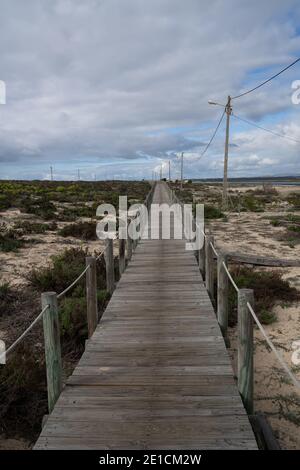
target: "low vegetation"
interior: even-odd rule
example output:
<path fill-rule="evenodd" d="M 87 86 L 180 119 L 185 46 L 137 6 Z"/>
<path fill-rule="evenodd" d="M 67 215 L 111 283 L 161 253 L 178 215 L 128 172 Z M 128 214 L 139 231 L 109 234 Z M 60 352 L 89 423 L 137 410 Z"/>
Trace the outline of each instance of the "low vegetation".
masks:
<path fill-rule="evenodd" d="M 46 195 L 40 196 L 36 198 L 31 195 L 21 200 L 20 209 L 23 212 L 34 215 L 45 220 L 55 219 L 56 215 L 56 208 L 54 204 L 50 201 Z"/>
<path fill-rule="evenodd" d="M 19 220 L 21 221 L 17 221 L 14 225 L 14 230 L 15 230 L 22 235 L 35 234 L 40 234 L 44 233 L 48 231 L 53 231 L 57 230 L 57 224 L 56 222 L 48 223 L 43 223 L 33 222 L 25 220 Z"/>
<path fill-rule="evenodd" d="M 0 252 L 14 252 L 19 251 L 17 250 L 25 245 L 25 241 L 21 238 L 18 235 L 13 229 L 1 228 L 0 229 Z"/>
<path fill-rule="evenodd" d="M 5 314 L 9 314 L 9 312 L 12 306 L 13 298 L 12 290 L 7 282 L 2 282 L 4 283 L 0 283 L 0 317 Z"/>
<path fill-rule="evenodd" d="M 88 206 L 80 204 L 80 206 L 78 203 L 78 205 L 70 207 L 64 207 L 59 211 L 58 216 L 57 215 L 58 220 L 68 222 L 73 222 L 77 220 L 78 218 L 83 217 L 90 217 L 88 218 L 94 217 L 96 213 L 96 209 L 92 206 Z"/>
<path fill-rule="evenodd" d="M 6 366 L 0 368 L 0 432 L 7 437 L 21 437 L 34 441 L 40 431 L 43 415 L 47 413 L 47 395 L 42 325 L 38 324 L 30 333 L 30 335 L 11 355 Z M 8 343 L 13 342 L 33 319 L 39 310 L 39 298 L 42 291 L 54 291 L 58 293 L 65 289 L 82 271 L 85 265 L 85 258 L 88 254 L 87 250 L 70 248 L 66 250 L 61 254 L 53 257 L 50 265 L 44 268 L 33 270 L 29 275 L 30 286 L 20 293 L 5 283 L 0 284 L 0 320 L 8 324 L 13 334 Z M 83 351 L 87 333 L 85 278 L 83 277 L 59 302 L 59 313 L 64 371 L 66 375 L 70 373 Z M 98 312 L 102 313 L 109 299 L 109 295 L 105 288 L 105 266 L 102 258 L 97 262 Z M 24 326 L 24 312 L 29 312 L 25 314 L 26 321 Z"/>
<path fill-rule="evenodd" d="M 269 217 L 270 223 L 273 227 L 281 227 L 285 229 L 285 232 L 280 232 L 277 236 L 279 240 L 284 242 L 292 247 L 300 243 L 300 216 L 294 214 L 288 213 L 281 216 L 277 216 Z"/>
<path fill-rule="evenodd" d="M 282 279 L 282 274 L 279 270 L 263 271 L 242 266 L 232 266 L 231 271 L 236 283 L 239 288 L 249 288 L 254 290 L 255 304 L 255 310 L 260 320 L 263 324 L 269 324 L 276 321 L 276 317 L 272 311 L 273 307 L 278 303 L 283 302 L 289 303 L 299 299 L 300 295 L 296 288 L 290 286 L 288 281 Z M 234 326 L 237 321 L 237 297 L 234 289 L 230 284 L 229 307 L 229 325 Z"/>
<path fill-rule="evenodd" d="M 131 200 L 142 202 L 150 189 L 149 183 L 144 181 L 140 182 L 112 181 L 86 182 L 86 181 L 71 182 L 43 181 L 0 181 L 0 210 L 6 210 L 10 208 L 18 208 L 25 212 L 32 214 L 47 220 L 58 217 L 57 205 L 63 206 L 66 203 L 74 205 L 76 216 L 91 216 L 90 207 L 84 203 L 100 204 L 104 202 L 118 205 L 118 196 L 125 195 Z M 65 208 L 65 216 L 72 214 L 72 208 Z M 80 210 L 81 205 L 81 214 L 77 215 Z"/>
<path fill-rule="evenodd" d="M 58 231 L 58 235 L 65 237 L 73 237 L 78 238 L 84 240 L 95 240 L 97 239 L 96 228 L 96 222 L 90 221 L 92 222 L 80 222 L 68 225 L 64 227 Z"/>
<path fill-rule="evenodd" d="M 224 217 L 224 213 L 217 207 L 212 205 L 206 204 L 205 203 L 204 210 L 204 215 L 205 219 L 209 220 L 210 219 L 217 219 L 222 218 Z"/>

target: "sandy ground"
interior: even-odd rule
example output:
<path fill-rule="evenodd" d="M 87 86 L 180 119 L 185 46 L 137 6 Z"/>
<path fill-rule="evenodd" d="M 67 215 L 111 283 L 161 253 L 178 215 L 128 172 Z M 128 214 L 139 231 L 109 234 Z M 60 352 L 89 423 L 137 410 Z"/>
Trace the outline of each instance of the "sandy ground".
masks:
<path fill-rule="evenodd" d="M 269 351 L 259 330 L 255 329 L 255 411 L 261 411 L 267 414 L 268 419 L 283 449 L 300 449 L 300 419 L 299 406 L 300 394 L 289 381 L 277 361 L 273 353 Z M 282 242 L 277 240 L 276 236 L 284 232 L 284 228 L 271 226 L 266 216 L 285 214 L 285 202 L 279 207 L 271 207 L 270 211 L 261 213 L 243 212 L 239 214 L 229 212 L 227 221 L 215 220 L 208 223 L 214 237 L 216 246 L 219 250 L 236 251 L 244 253 L 289 259 L 300 259 L 300 244 L 293 248 Z M 292 362 L 292 345 L 294 341 L 300 340 L 300 311 L 298 302 L 288 305 L 278 305 L 273 308 L 278 320 L 272 324 L 263 326 L 289 366 L 300 381 L 300 366 L 296 367 Z M 295 267 L 291 268 L 279 268 L 286 280 L 293 286 L 300 290 L 300 268 Z M 237 333 L 236 328 L 231 328 L 229 333 L 231 345 L 230 353 L 232 358 L 235 371 L 237 358 L 236 337 Z M 275 187 L 280 193 L 285 195 L 289 192 L 299 191 L 300 188 Z M 241 187 L 233 189 L 237 191 L 243 191 L 256 188 Z M 298 404 L 295 404 L 295 396 Z"/>
<path fill-rule="evenodd" d="M 0 252 L 0 282 L 9 282 L 11 286 L 16 286 L 28 284 L 27 277 L 28 273 L 33 269 L 37 269 L 51 263 L 51 256 L 56 255 L 71 247 L 81 247 L 84 249 L 88 249 L 90 253 L 99 252 L 103 250 L 105 244 L 100 240 L 85 242 L 79 239 L 72 237 L 62 237 L 51 231 L 42 234 L 34 234 L 24 237 L 33 240 L 37 240 L 35 244 L 30 243 L 26 246 L 20 249 L 16 253 L 10 252 L 6 253 Z M 37 222 L 44 222 L 23 213 L 16 209 L 0 213 L 1 222 L 9 226 L 16 220 L 25 220 Z M 58 224 L 58 228 L 61 228 L 69 223 L 62 222 Z M 118 249 L 116 243 L 115 249 Z M 83 220 L 91 220 L 89 219 L 80 219 Z"/>

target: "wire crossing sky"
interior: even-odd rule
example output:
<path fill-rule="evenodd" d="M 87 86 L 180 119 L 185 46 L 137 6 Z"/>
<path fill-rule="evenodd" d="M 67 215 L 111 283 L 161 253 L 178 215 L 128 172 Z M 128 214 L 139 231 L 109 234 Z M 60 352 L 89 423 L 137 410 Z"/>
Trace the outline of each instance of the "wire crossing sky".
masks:
<path fill-rule="evenodd" d="M 250 2 L 238 0 L 200 2 L 196 0 L 153 0 L 147 3 L 136 0 L 67 0 L 37 1 L 1 0 L 0 43 L 1 62 L 0 79 L 6 84 L 6 104 L 0 105 L 0 178 L 51 179 L 51 172 L 54 179 L 89 179 L 135 179 L 148 178 L 162 166 L 166 172 L 170 159 L 173 178 L 180 177 L 180 161 L 175 157 L 184 151 L 185 177 L 221 177 L 223 168 L 225 119 L 220 120 L 220 108 L 208 105 L 209 98 L 225 104 L 228 94 L 236 98 L 233 102 L 234 113 L 257 126 L 238 120 L 231 120 L 229 176 L 282 175 L 299 174 L 300 106 L 292 103 L 292 83 L 300 78 L 300 62 L 280 73 L 300 56 L 300 5 L 298 0 L 254 0 Z M 290 136 L 291 140 L 278 138 L 274 133 Z M 264 133 L 261 128 L 275 131 Z"/>

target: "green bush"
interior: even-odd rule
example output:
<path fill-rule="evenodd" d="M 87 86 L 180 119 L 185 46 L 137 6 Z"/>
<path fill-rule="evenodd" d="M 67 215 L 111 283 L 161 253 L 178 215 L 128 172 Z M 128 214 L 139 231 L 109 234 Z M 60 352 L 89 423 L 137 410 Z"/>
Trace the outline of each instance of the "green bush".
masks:
<path fill-rule="evenodd" d="M 287 200 L 291 206 L 292 206 L 293 210 L 300 210 L 300 193 L 296 192 L 295 192 L 288 195 Z"/>
<path fill-rule="evenodd" d="M 68 225 L 58 231 L 58 235 L 65 237 L 70 237 L 70 236 L 82 239 L 83 240 L 95 240 L 97 239 L 96 228 L 96 222 L 79 222 L 79 223 Z"/>
<path fill-rule="evenodd" d="M 41 424 L 43 416 L 48 412 L 44 354 L 36 354 L 36 350 L 31 346 L 21 344 L 16 351 L 12 353 L 9 360 L 5 366 L 0 366 L 0 432 L 9 438 L 25 437 L 31 441 L 35 441 L 41 429 Z"/>
<path fill-rule="evenodd" d="M 0 232 L 0 251 L 7 252 L 15 252 L 20 248 L 24 246 L 25 242 L 25 241 L 19 238 L 18 237 L 16 233 L 11 229 Z"/>
<path fill-rule="evenodd" d="M 86 297 L 64 297 L 60 303 L 59 310 L 60 321 L 61 329 L 61 334 L 66 342 L 72 341 L 72 348 L 75 343 L 75 346 L 79 347 L 84 345 L 84 342 L 87 337 L 87 327 L 86 304 Z"/>
<path fill-rule="evenodd" d="M 293 232 L 300 233 L 300 226 L 298 225 L 289 225 L 287 228 L 287 230 Z"/>
<path fill-rule="evenodd" d="M 271 220 L 270 219 L 270 224 L 275 227 L 278 227 L 282 225 L 282 224 L 280 220 L 276 218 L 275 218 Z"/>
<path fill-rule="evenodd" d="M 81 206 L 80 204 L 80 206 L 64 208 L 58 215 L 58 219 L 62 221 L 75 221 L 80 217 L 92 217 L 96 215 L 96 211 L 93 207 L 85 206 Z"/>
<path fill-rule="evenodd" d="M 296 288 L 290 286 L 288 281 L 282 279 L 282 273 L 276 270 L 268 271 L 260 271 L 246 267 L 234 266 L 230 270 L 236 283 L 239 288 L 249 288 L 254 290 L 255 304 L 255 310 L 259 319 L 262 323 L 267 324 L 274 322 L 277 319 L 271 311 L 276 302 L 283 301 L 289 302 L 299 300 L 300 295 Z M 237 297 L 236 292 L 230 284 L 229 307 L 229 325 L 232 326 L 236 324 L 237 320 Z"/>
<path fill-rule="evenodd" d="M 11 206 L 11 202 L 10 198 L 6 195 L 4 194 L 0 194 L 0 210 L 2 211 L 10 208 Z"/>
<path fill-rule="evenodd" d="M 41 292 L 48 291 L 54 291 L 59 293 L 71 284 L 82 272 L 86 264 L 86 256 L 88 256 L 88 251 L 81 248 L 72 248 L 64 250 L 64 252 L 51 258 L 52 261 L 50 266 L 32 270 L 29 274 L 28 278 L 34 288 Z M 97 286 L 106 286 L 106 281 L 105 266 L 103 258 L 97 262 Z M 83 277 L 74 288 L 67 294 L 79 297 L 84 294 L 85 278 Z"/>
<path fill-rule="evenodd" d="M 60 323 L 61 327 L 61 332 L 65 346 L 66 351 L 66 348 L 82 347 L 87 337 L 87 315 L 86 311 L 87 307 L 85 294 L 83 290 L 78 289 L 73 293 L 72 297 L 64 297 L 61 302 L 59 308 Z M 106 304 L 110 297 L 106 290 L 97 290 L 98 311 L 101 312 L 105 309 Z"/>
<path fill-rule="evenodd" d="M 55 221 L 49 224 L 43 223 L 38 223 L 26 221 L 19 221 L 14 224 L 14 229 L 19 231 L 23 234 L 22 235 L 34 234 L 39 234 L 44 233 L 47 231 L 54 231 L 57 229 L 57 225 Z"/>
<path fill-rule="evenodd" d="M 4 283 L 0 283 L 0 318 L 4 315 L 6 315 L 10 313 L 11 305 L 14 299 L 13 298 L 13 293 L 10 287 L 9 283 L 5 282 Z"/>
<path fill-rule="evenodd" d="M 223 212 L 217 207 L 210 205 L 205 204 L 204 209 L 204 213 L 205 219 L 214 219 L 223 218 L 224 216 Z"/>
<path fill-rule="evenodd" d="M 55 218 L 56 207 L 45 195 L 38 197 L 34 198 L 30 196 L 22 200 L 21 205 L 21 211 L 26 213 L 35 215 L 46 220 L 49 220 Z"/>
<path fill-rule="evenodd" d="M 263 207 L 262 206 L 261 201 L 260 201 L 252 195 L 244 195 L 241 199 L 241 205 L 244 210 L 252 212 L 261 212 L 263 211 Z"/>
<path fill-rule="evenodd" d="M 54 291 L 58 293 L 63 290 L 76 279 L 85 267 L 85 258 L 88 253 L 80 248 L 72 248 L 66 250 L 62 253 L 51 258 L 52 262 L 52 265 L 38 269 L 33 269 L 29 275 L 29 279 L 33 287 L 40 291 Z"/>

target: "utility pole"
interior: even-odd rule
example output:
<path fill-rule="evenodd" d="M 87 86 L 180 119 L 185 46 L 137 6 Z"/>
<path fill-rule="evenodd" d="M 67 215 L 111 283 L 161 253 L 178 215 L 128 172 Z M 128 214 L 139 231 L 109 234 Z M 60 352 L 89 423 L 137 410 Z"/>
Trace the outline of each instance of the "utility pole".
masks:
<path fill-rule="evenodd" d="M 51 165 L 50 167 L 51 181 L 53 181 L 53 168 Z"/>
<path fill-rule="evenodd" d="M 228 100 L 225 108 L 226 116 L 227 116 L 226 121 L 226 136 L 225 143 L 224 164 L 223 186 L 223 204 L 224 208 L 227 208 L 228 204 L 228 177 L 227 179 L 228 173 L 228 159 L 229 141 L 230 119 L 232 112 L 231 102 L 231 98 L 232 97 L 228 96 Z"/>
<path fill-rule="evenodd" d="M 169 159 L 169 181 L 171 181 L 171 162 Z"/>
<path fill-rule="evenodd" d="M 162 180 L 162 165 L 161 163 L 160 172 L 160 180 Z"/>
<path fill-rule="evenodd" d="M 181 155 L 181 191 L 183 188 L 183 158 L 184 152 L 182 152 Z"/>
<path fill-rule="evenodd" d="M 78 169 L 78 181 L 80 181 L 80 169 Z"/>

